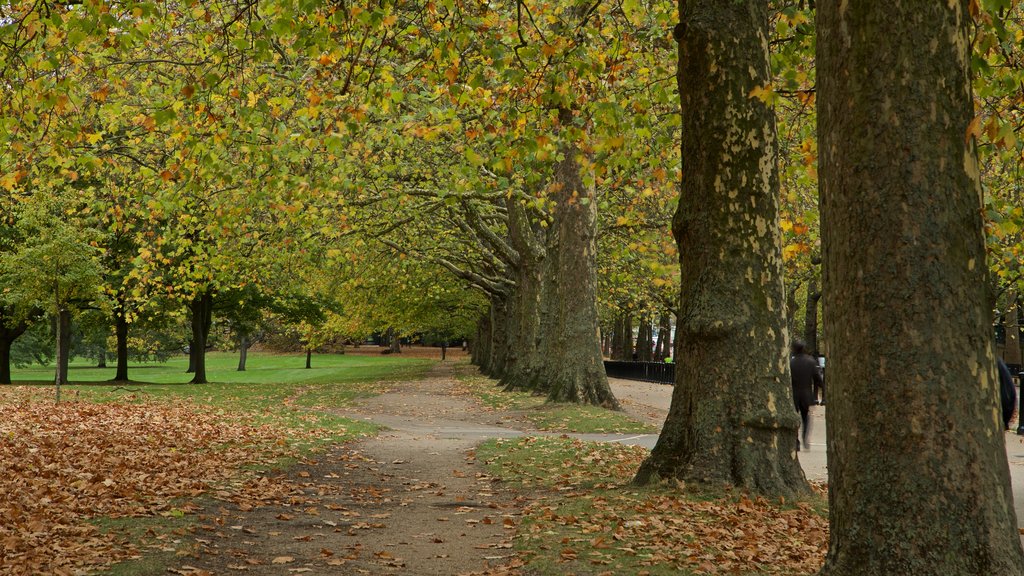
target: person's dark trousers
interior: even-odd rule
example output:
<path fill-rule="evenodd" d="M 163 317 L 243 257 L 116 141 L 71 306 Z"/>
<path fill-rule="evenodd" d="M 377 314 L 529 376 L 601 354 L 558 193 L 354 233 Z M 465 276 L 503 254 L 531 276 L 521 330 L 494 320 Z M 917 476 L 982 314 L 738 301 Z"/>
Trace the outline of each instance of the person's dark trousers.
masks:
<path fill-rule="evenodd" d="M 825 404 L 825 386 L 823 381 L 819 386 L 816 382 L 814 385 L 814 398 L 817 403 L 823 405 Z"/>
<path fill-rule="evenodd" d="M 803 441 L 803 445 L 806 450 L 809 450 L 809 406 L 795 403 L 795 407 L 801 417 L 801 427 L 800 434 Z M 800 441 L 798 438 L 797 445 L 797 449 L 799 452 L 801 445 Z"/>

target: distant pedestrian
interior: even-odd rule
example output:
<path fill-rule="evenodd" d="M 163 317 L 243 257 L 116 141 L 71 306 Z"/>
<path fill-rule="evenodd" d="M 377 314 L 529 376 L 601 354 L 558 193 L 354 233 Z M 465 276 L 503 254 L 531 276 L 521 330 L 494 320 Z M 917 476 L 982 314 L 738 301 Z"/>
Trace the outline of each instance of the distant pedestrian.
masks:
<path fill-rule="evenodd" d="M 999 374 L 1000 388 L 1001 410 L 1004 427 L 1004 429 L 1010 429 L 1010 424 L 1017 401 L 1016 389 L 1013 383 L 1012 375 L 1008 367 L 1002 359 L 998 359 L 997 363 Z"/>
<path fill-rule="evenodd" d="M 814 401 L 814 388 L 822 384 L 822 379 L 817 360 L 806 353 L 806 344 L 800 340 L 795 340 L 791 346 L 791 366 L 792 389 L 794 404 L 801 417 L 801 434 L 804 450 L 810 450 L 809 441 L 809 408 Z M 801 444 L 798 438 L 796 450 L 800 449 Z"/>

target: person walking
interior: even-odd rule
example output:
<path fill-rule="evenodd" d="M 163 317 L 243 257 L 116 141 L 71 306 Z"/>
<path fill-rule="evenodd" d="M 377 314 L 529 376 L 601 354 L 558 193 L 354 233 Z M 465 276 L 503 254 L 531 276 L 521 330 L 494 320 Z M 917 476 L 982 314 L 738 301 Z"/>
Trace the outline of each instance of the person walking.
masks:
<path fill-rule="evenodd" d="M 791 360 L 790 364 L 794 405 L 801 417 L 801 434 L 804 450 L 809 451 L 809 408 L 814 402 L 814 393 L 815 387 L 822 386 L 822 377 L 817 361 L 806 352 L 806 344 L 801 340 L 795 340 L 791 346 Z M 797 450 L 800 451 L 801 443 L 798 438 L 797 443 Z"/>

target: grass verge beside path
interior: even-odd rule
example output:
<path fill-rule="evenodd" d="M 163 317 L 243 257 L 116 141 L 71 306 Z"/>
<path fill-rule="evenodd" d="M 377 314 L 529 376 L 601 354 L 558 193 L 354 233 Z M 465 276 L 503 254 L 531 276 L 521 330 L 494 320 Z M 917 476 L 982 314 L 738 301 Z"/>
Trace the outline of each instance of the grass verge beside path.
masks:
<path fill-rule="evenodd" d="M 754 576 L 815 574 L 823 563 L 827 547 L 827 520 L 820 511 L 824 498 L 818 494 L 806 503 L 771 502 L 732 491 L 714 491 L 673 482 L 640 488 L 630 484 L 638 466 L 647 455 L 646 449 L 607 443 L 593 443 L 568 438 L 530 437 L 488 441 L 477 448 L 476 458 L 487 465 L 490 473 L 520 490 L 535 492 L 534 503 L 527 507 L 515 538 L 515 547 L 526 562 L 526 572 L 541 575 L 644 575 L 679 574 L 702 575 L 735 574 Z"/>
<path fill-rule="evenodd" d="M 581 433 L 611 433 L 636 434 L 657 433 L 657 427 L 635 420 L 623 412 L 619 412 L 595 406 L 546 402 L 546 397 L 525 392 L 507 392 L 498 386 L 495 380 L 470 372 L 468 367 L 459 377 L 460 382 L 467 393 L 475 397 L 487 407 L 496 410 L 517 412 L 539 430 L 547 431 Z"/>

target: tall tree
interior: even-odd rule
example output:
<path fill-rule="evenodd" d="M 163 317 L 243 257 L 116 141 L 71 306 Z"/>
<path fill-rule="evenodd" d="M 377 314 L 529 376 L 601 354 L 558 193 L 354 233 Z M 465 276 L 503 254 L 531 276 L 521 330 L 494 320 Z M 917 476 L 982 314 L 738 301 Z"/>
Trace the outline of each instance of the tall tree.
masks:
<path fill-rule="evenodd" d="M 682 294 L 676 334 L 679 359 L 670 412 L 656 446 L 637 474 L 636 481 L 643 484 L 659 476 L 726 482 L 764 493 L 788 495 L 805 492 L 808 486 L 795 455 L 798 421 L 791 399 L 777 196 L 778 192 L 775 122 L 773 109 L 751 95 L 771 82 L 768 51 L 769 15 L 768 1 L 680 0 L 680 22 L 674 34 L 679 44 L 678 80 L 682 106 L 682 191 L 673 224 L 682 270 Z"/>
<path fill-rule="evenodd" d="M 830 548 L 822 575 L 872 574 L 1020 575 L 1024 569 L 998 407 L 998 385 L 986 294 L 987 274 L 976 144 L 977 129 L 970 81 L 973 26 L 968 2 L 826 2 L 818 4 L 818 107 L 824 271 L 825 328 L 830 359 L 828 428 Z"/>

